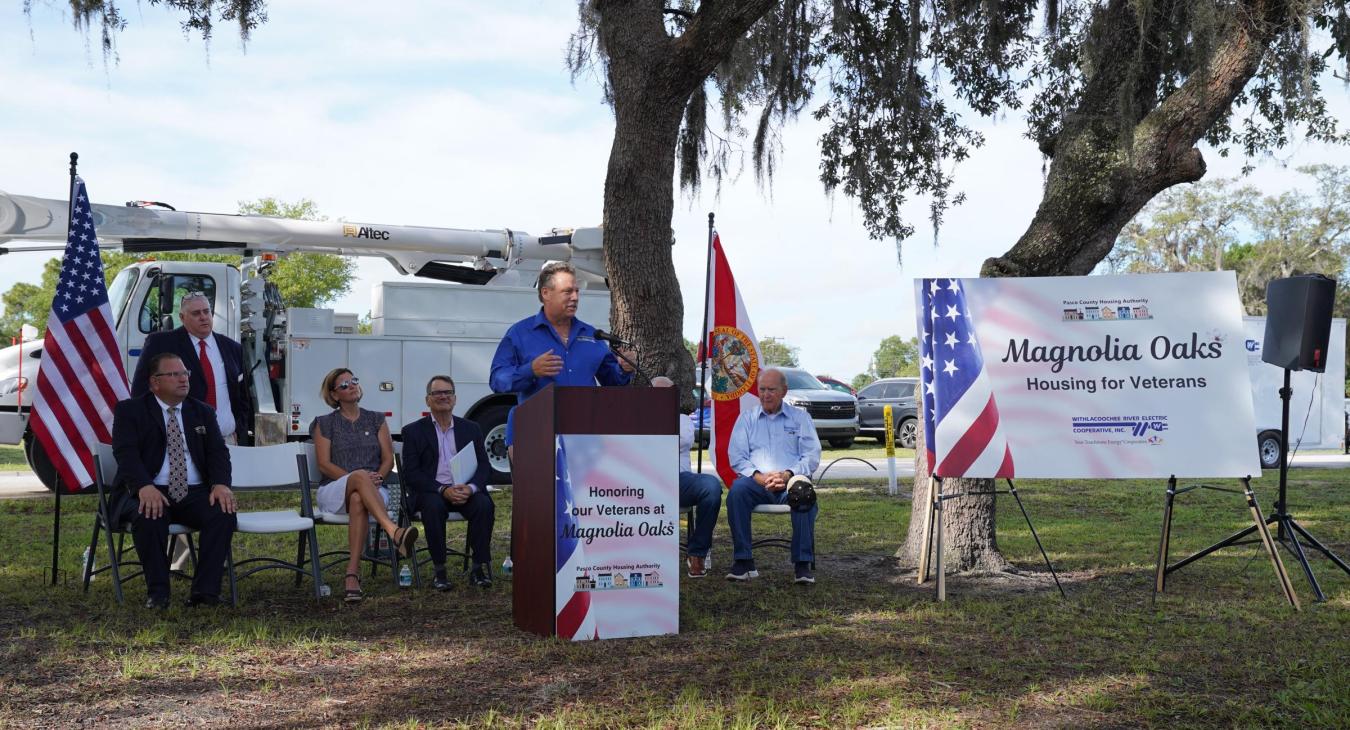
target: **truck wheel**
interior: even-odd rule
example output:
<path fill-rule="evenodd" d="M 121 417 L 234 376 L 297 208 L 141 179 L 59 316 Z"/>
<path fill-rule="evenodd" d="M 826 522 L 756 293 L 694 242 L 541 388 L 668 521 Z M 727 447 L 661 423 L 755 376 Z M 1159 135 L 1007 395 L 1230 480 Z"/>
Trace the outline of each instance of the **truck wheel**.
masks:
<path fill-rule="evenodd" d="M 507 446 L 505 439 L 507 419 L 510 407 L 498 405 L 486 409 L 475 419 L 485 435 L 485 445 L 491 470 L 489 481 L 493 484 L 511 484 L 511 477 Z"/>
<path fill-rule="evenodd" d="M 896 432 L 896 444 L 902 448 L 909 449 L 914 449 L 916 444 L 917 424 L 917 418 L 908 418 L 901 421 Z"/>
<path fill-rule="evenodd" d="M 1277 431 L 1265 431 L 1258 436 L 1258 451 L 1262 468 L 1271 469 L 1279 467 L 1281 443 L 1281 434 Z"/>
<path fill-rule="evenodd" d="M 855 441 L 854 437 L 843 437 L 839 438 L 833 438 L 829 439 L 829 442 L 832 447 L 840 449 L 846 449 L 851 447 Z"/>
<path fill-rule="evenodd" d="M 31 430 L 26 430 L 23 439 L 24 451 L 27 462 L 43 485 L 50 490 L 54 491 L 59 481 L 59 476 L 55 467 L 41 444 L 37 442 Z"/>

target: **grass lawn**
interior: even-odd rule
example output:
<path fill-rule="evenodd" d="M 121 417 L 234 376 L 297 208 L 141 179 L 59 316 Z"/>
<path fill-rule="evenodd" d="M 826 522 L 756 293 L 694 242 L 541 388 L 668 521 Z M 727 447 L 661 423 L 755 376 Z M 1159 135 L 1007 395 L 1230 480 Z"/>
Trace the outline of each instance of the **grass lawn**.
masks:
<path fill-rule="evenodd" d="M 0 446 L 0 472 L 29 471 L 30 469 L 26 462 L 21 446 Z"/>
<path fill-rule="evenodd" d="M 0 727 L 107 726 L 201 724 L 218 726 L 711 727 L 1119 727 L 1346 726 L 1350 713 L 1350 579 L 1319 557 L 1313 564 L 1330 600 L 1316 605 L 1302 575 L 1293 575 L 1306 609 L 1296 614 L 1283 602 L 1269 563 L 1254 545 L 1229 549 L 1172 575 L 1168 593 L 1151 602 L 1152 569 L 1162 506 L 1162 485 L 1133 482 L 1025 482 L 1018 485 L 1053 560 L 1065 576 L 1068 601 L 1039 579 L 953 577 L 948 604 L 938 605 L 891 556 L 906 532 L 910 503 L 886 497 L 877 479 L 822 488 L 816 586 L 793 587 L 784 553 L 765 549 L 757 555 L 762 578 L 744 585 L 720 579 L 730 559 L 724 518 L 714 540 L 715 578 L 681 582 L 680 636 L 580 643 L 538 639 L 513 628 L 509 579 L 485 592 L 460 585 L 451 594 L 398 590 L 383 575 L 366 581 L 367 601 L 353 608 L 332 597 L 316 603 L 280 573 L 243 580 L 239 609 L 188 610 L 176 605 L 163 617 L 142 610 L 143 582 L 127 583 L 128 606 L 115 605 L 106 574 L 83 596 L 73 575 L 89 535 L 91 497 L 66 499 L 60 563 L 71 575 L 58 587 L 42 586 L 42 568 L 50 559 L 50 500 L 0 500 Z M 1292 471 L 1291 500 L 1303 524 L 1342 556 L 1350 556 L 1350 470 Z M 1172 555 L 1180 557 L 1243 527 L 1248 515 L 1239 495 L 1197 491 L 1178 499 Z M 999 510 L 999 546 L 1017 566 L 1036 572 L 1040 559 L 1020 515 L 1005 502 Z M 294 554 L 290 540 L 240 539 L 235 554 Z M 499 494 L 494 550 L 507 547 L 510 491 Z M 282 495 L 245 495 L 245 508 L 285 507 Z M 325 548 L 338 548 L 346 534 L 339 528 L 320 528 Z M 756 533 L 785 530 L 782 519 L 756 518 Z M 1272 507 L 1273 476 L 1258 481 L 1263 508 Z M 187 584 L 174 582 L 175 601 L 185 597 Z M 326 575 L 336 592 L 341 570 Z"/>

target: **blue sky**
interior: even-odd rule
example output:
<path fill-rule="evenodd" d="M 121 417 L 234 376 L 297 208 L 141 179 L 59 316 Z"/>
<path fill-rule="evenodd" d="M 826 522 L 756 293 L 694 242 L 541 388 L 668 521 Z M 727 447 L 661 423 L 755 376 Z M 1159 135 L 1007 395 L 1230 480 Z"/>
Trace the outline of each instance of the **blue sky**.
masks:
<path fill-rule="evenodd" d="M 131 26 L 117 40 L 119 61 L 105 65 L 96 39 L 72 30 L 65 2 L 36 3 L 30 20 L 14 2 L 0 10 L 0 137 L 0 191 L 64 198 L 68 152 L 81 153 L 81 170 L 97 203 L 153 198 L 188 210 L 233 212 L 241 199 L 310 197 L 327 216 L 362 222 L 544 231 L 554 227 L 598 225 L 613 122 L 592 77 L 572 82 L 564 64 L 567 39 L 575 24 L 575 3 L 522 0 L 511 3 L 446 2 L 352 3 L 290 0 L 268 5 L 270 19 L 243 50 L 232 28 L 221 26 L 208 52 L 198 37 L 184 37 L 172 15 L 158 7 L 124 2 Z M 706 215 L 713 213 L 758 335 L 781 337 L 800 348 L 803 365 L 847 379 L 864 370 L 880 338 L 914 333 L 912 278 L 927 276 L 975 276 L 984 258 L 1004 252 L 1026 228 L 1040 199 L 1042 159 L 1022 133 L 1021 117 L 1012 115 L 982 127 L 989 143 L 956 171 L 968 202 L 949 213 L 936 247 L 921 202 L 910 207 L 918 232 L 905 246 L 902 266 L 891 242 L 868 240 L 855 207 L 845 197 L 826 198 L 818 181 L 818 127 L 808 119 L 785 130 L 778 174 L 771 188 L 758 188 L 748 167 L 736 181 L 676 201 L 674 256 L 685 299 L 685 334 L 693 338 L 701 311 Z M 1292 168 L 1312 161 L 1350 164 L 1349 151 L 1305 144 L 1259 164 L 1249 183 L 1270 194 L 1299 182 Z M 370 286 L 398 275 L 383 261 L 362 261 L 357 285 L 334 308 L 359 313 L 370 311 Z M 0 290 L 40 275 L 42 258 L 0 257 Z M 1328 94 L 1341 119 L 1350 119 L 1350 93 L 1333 81 Z M 1209 153 L 1210 176 L 1235 175 L 1242 162 Z"/>

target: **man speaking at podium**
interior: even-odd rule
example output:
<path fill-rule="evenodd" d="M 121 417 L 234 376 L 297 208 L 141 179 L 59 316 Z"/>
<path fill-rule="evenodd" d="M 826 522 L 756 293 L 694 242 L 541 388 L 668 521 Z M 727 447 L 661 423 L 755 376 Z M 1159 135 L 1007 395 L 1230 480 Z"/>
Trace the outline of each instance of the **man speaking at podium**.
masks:
<path fill-rule="evenodd" d="M 491 363 L 490 386 L 495 393 L 517 393 L 517 403 L 521 403 L 550 384 L 569 386 L 626 385 L 631 381 L 633 366 L 617 358 L 607 345 L 596 338 L 596 328 L 575 317 L 580 295 L 574 267 L 568 262 L 553 262 L 542 268 L 539 278 L 538 296 L 542 305 L 539 312 L 512 325 L 499 344 Z M 509 448 L 513 442 L 513 422 L 509 419 L 506 440 Z"/>

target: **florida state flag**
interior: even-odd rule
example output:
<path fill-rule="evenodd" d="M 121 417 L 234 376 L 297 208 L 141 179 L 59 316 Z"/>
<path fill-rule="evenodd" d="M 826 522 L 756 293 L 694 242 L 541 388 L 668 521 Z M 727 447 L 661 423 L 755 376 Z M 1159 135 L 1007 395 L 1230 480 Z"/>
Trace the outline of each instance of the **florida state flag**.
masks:
<path fill-rule="evenodd" d="M 728 443 L 739 413 L 758 404 L 757 379 L 762 361 L 746 309 L 720 242 L 720 237 L 714 232 L 712 239 L 712 263 L 707 284 L 708 316 L 702 340 L 708 344 L 699 359 L 706 371 L 712 403 L 711 439 L 714 464 L 718 475 L 728 487 L 736 477 L 728 458 Z"/>

